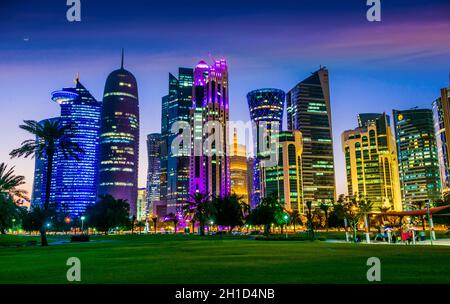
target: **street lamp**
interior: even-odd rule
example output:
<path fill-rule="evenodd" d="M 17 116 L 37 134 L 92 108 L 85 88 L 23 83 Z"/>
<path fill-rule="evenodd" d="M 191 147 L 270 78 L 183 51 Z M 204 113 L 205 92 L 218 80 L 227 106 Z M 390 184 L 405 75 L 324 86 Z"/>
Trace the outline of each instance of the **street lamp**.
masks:
<path fill-rule="evenodd" d="M 287 240 L 287 230 L 288 218 L 289 218 L 287 214 L 286 215 L 285 213 L 284 218 L 286 225 L 285 229 L 286 227 L 285 232 L 285 237 Z"/>
<path fill-rule="evenodd" d="M 83 233 L 84 229 L 84 224 L 85 216 L 81 216 L 80 220 L 81 218 L 81 230 Z"/>

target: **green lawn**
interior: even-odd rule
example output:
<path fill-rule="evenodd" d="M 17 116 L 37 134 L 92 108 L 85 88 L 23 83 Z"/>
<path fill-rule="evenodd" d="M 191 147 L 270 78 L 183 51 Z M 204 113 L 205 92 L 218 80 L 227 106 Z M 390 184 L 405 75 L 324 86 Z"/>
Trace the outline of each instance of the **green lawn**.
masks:
<path fill-rule="evenodd" d="M 44 248 L 37 246 L 5 247 L 0 246 L 0 283 L 66 283 L 66 260 L 70 257 L 79 257 L 82 265 L 82 283 L 366 283 L 366 259 L 373 256 L 381 258 L 381 272 L 382 282 L 389 283 L 450 283 L 450 248 L 443 246 L 401 246 L 350 244 L 334 244 L 317 241 L 313 243 L 306 241 L 258 241 L 226 236 L 205 237 L 178 235 L 139 235 L 129 236 L 116 236 L 94 237 L 92 242 L 81 244 L 57 244 Z M 0 236 L 0 244 L 4 241 L 12 236 Z M 13 237 L 25 240 L 28 237 Z"/>

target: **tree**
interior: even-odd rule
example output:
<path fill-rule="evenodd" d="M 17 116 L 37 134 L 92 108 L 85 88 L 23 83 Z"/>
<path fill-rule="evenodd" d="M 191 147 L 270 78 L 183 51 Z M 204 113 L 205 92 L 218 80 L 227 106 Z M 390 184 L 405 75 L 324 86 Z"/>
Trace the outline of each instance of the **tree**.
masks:
<path fill-rule="evenodd" d="M 302 225 L 301 215 L 300 214 L 298 210 L 294 210 L 290 212 L 291 223 L 293 224 L 294 228 L 294 234 L 296 231 L 296 224 L 298 224 Z"/>
<path fill-rule="evenodd" d="M 152 215 L 152 219 L 151 217 L 153 224 L 154 228 L 154 232 L 156 235 L 157 231 L 157 224 L 158 218 L 155 214 L 153 217 Z"/>
<path fill-rule="evenodd" d="M 321 203 L 318 208 L 324 212 L 325 220 L 325 224 L 326 230 L 328 233 L 329 225 L 329 213 L 330 205 L 323 203 Z"/>
<path fill-rule="evenodd" d="M 370 200 L 362 199 L 360 197 L 359 205 L 359 209 L 363 217 L 365 226 L 366 240 L 368 244 L 370 241 L 370 237 L 369 233 L 370 229 L 370 223 L 368 218 L 368 214 L 371 212 L 373 207 L 373 203 L 370 202 Z"/>
<path fill-rule="evenodd" d="M 312 242 L 315 238 L 314 227 L 312 209 L 312 202 L 308 201 L 306 204 L 307 208 L 307 213 L 306 211 L 307 218 L 308 234 L 310 235 L 310 239 Z"/>
<path fill-rule="evenodd" d="M 205 225 L 208 219 L 213 213 L 213 208 L 212 204 L 210 200 L 210 195 L 198 192 L 194 194 L 190 194 L 187 209 L 189 209 L 192 217 L 193 226 L 197 220 L 199 223 L 200 236 L 205 236 Z"/>
<path fill-rule="evenodd" d="M 353 230 L 353 241 L 356 242 L 357 227 L 360 219 L 363 217 L 366 223 L 366 235 L 368 235 L 367 227 L 368 227 L 367 219 L 367 215 L 371 210 L 374 204 L 365 199 L 357 194 L 349 200 L 348 198 L 344 204 L 344 209 L 345 217 L 349 223 L 349 224 Z"/>
<path fill-rule="evenodd" d="M 5 163 L 0 163 L 0 193 L 4 193 L 7 194 L 13 198 L 16 197 L 22 198 L 28 200 L 27 194 L 26 190 L 18 189 L 18 187 L 25 184 L 25 177 L 20 175 L 14 175 L 14 167 L 8 168 Z"/>
<path fill-rule="evenodd" d="M 174 226 L 174 231 L 176 235 L 177 232 L 177 227 L 179 220 L 179 219 L 175 213 L 172 212 L 168 214 L 168 221 L 171 221 L 172 222 Z"/>
<path fill-rule="evenodd" d="M 99 231 L 103 231 L 106 235 L 112 228 L 117 227 L 126 226 L 130 225 L 129 213 L 130 207 L 127 201 L 122 199 L 116 199 L 110 195 L 102 195 L 97 203 L 87 208 L 86 212 L 88 225 L 95 228 Z"/>
<path fill-rule="evenodd" d="M 251 211 L 247 218 L 248 222 L 254 225 L 264 225 L 264 235 L 268 236 L 270 232 L 270 226 L 273 224 L 282 224 L 285 222 L 279 221 L 280 217 L 282 221 L 283 216 L 281 215 L 284 211 L 282 204 L 278 200 L 278 195 L 275 193 L 273 193 L 262 199 L 261 203 L 255 208 Z"/>
<path fill-rule="evenodd" d="M 426 206 L 426 202 L 424 201 L 416 201 L 412 203 L 414 209 L 419 210 L 424 209 Z M 423 232 L 424 231 L 426 230 L 425 225 L 425 216 L 423 215 L 420 216 L 422 225 Z"/>
<path fill-rule="evenodd" d="M 79 160 L 79 155 L 83 153 L 83 149 L 68 136 L 66 131 L 72 127 L 72 124 L 64 124 L 61 119 L 54 120 L 46 120 L 41 123 L 31 120 L 25 120 L 23 125 L 18 126 L 33 135 L 33 138 L 22 142 L 21 147 L 10 152 L 11 158 L 18 157 L 27 157 L 31 156 L 37 158 L 44 157 L 46 161 L 45 194 L 45 200 L 43 206 L 43 211 L 42 215 L 46 217 L 46 212 L 50 207 L 50 197 L 54 158 L 57 153 L 67 159 L 72 158 Z M 42 246 L 48 246 L 46 235 L 46 228 L 44 224 L 40 229 Z M 46 223 L 45 217 L 40 223 Z"/>
<path fill-rule="evenodd" d="M 5 234 L 8 229 L 14 228 L 15 225 L 19 224 L 23 214 L 23 212 L 19 206 L 17 205 L 12 196 L 6 193 L 0 193 L 0 233 Z"/>
<path fill-rule="evenodd" d="M 225 226 L 229 226 L 229 234 L 234 228 L 234 227 L 243 225 L 246 210 L 248 210 L 248 205 L 242 202 L 242 197 L 235 194 L 231 194 L 231 195 L 223 197 L 224 198 L 217 197 L 213 199 L 214 217 L 217 225 Z"/>

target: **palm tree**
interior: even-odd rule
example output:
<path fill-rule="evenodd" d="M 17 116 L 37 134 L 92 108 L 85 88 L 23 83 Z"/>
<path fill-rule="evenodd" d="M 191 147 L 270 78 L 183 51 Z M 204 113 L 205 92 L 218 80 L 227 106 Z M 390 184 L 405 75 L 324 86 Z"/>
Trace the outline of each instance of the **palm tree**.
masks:
<path fill-rule="evenodd" d="M 297 210 L 293 210 L 290 214 L 291 219 L 294 227 L 294 234 L 296 231 L 296 224 L 302 223 L 299 211 Z"/>
<path fill-rule="evenodd" d="M 179 220 L 175 213 L 172 212 L 168 214 L 169 221 L 173 221 L 172 222 L 174 225 L 174 231 L 176 235 L 177 231 L 177 227 Z"/>
<path fill-rule="evenodd" d="M 415 207 L 416 210 L 420 210 L 425 208 L 426 204 L 425 201 L 416 201 L 411 204 Z M 425 217 L 424 215 L 420 215 L 421 219 L 423 231 L 425 231 Z"/>
<path fill-rule="evenodd" d="M 368 214 L 372 211 L 373 205 L 369 200 L 362 199 L 359 203 L 359 207 L 360 211 L 364 218 L 365 227 L 366 239 L 367 243 L 370 243 L 370 235 L 369 237 L 370 224 L 368 218 Z"/>
<path fill-rule="evenodd" d="M 155 215 L 151 217 L 153 224 L 154 228 L 154 232 L 156 235 L 157 231 L 157 223 L 158 217 Z"/>
<path fill-rule="evenodd" d="M 326 230 L 328 233 L 329 225 L 329 211 L 330 205 L 324 204 L 326 203 L 322 203 L 319 205 L 319 209 L 323 211 L 325 216 L 325 222 Z"/>
<path fill-rule="evenodd" d="M 29 200 L 28 199 L 26 190 L 18 189 L 18 187 L 25 184 L 25 177 L 20 175 L 14 175 L 14 167 L 9 168 L 5 163 L 0 163 L 0 193 L 6 193 L 13 197 L 17 197 Z"/>
<path fill-rule="evenodd" d="M 200 235 L 203 236 L 205 235 L 205 224 L 209 217 L 211 213 L 210 195 L 198 192 L 194 194 L 190 194 L 190 199 L 188 202 L 189 206 L 187 207 L 193 212 L 192 222 L 198 221 L 199 225 Z"/>
<path fill-rule="evenodd" d="M 54 158 L 57 153 L 67 159 L 72 157 L 79 161 L 79 154 L 83 153 L 82 148 L 76 143 L 71 140 L 66 131 L 72 127 L 72 124 L 63 124 L 62 119 L 54 119 L 50 120 L 46 120 L 40 123 L 33 120 L 25 120 L 23 125 L 18 126 L 33 135 L 33 138 L 22 142 L 21 147 L 13 150 L 10 154 L 11 158 L 18 157 L 22 157 L 26 158 L 30 156 L 37 158 L 44 157 L 47 165 L 46 172 L 45 199 L 43 207 L 44 215 L 48 212 L 50 205 L 50 196 L 52 176 Z M 41 226 L 41 246 L 48 246 L 45 227 L 45 218 Z"/>

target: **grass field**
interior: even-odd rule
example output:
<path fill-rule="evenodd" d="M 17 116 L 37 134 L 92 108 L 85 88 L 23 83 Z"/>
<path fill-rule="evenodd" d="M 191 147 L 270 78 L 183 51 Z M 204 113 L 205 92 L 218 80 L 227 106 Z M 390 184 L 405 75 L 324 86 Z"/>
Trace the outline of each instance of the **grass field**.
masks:
<path fill-rule="evenodd" d="M 94 237 L 90 243 L 70 244 L 60 244 L 56 238 L 63 237 L 51 237 L 54 245 L 44 248 L 37 246 L 24 246 L 18 247 L 0 246 L 0 283 L 66 283 L 66 260 L 70 257 L 80 257 L 82 283 L 366 283 L 367 259 L 373 256 L 381 258 L 381 275 L 383 283 L 450 283 L 450 248 L 445 246 L 402 246 L 351 244 L 336 244 L 324 242 L 294 241 L 278 241 L 274 242 L 250 240 L 228 236 L 211 236 L 203 238 L 197 236 L 175 235 L 121 235 Z M 0 244 L 27 242 L 30 238 L 15 236 L 0 236 Z"/>

